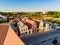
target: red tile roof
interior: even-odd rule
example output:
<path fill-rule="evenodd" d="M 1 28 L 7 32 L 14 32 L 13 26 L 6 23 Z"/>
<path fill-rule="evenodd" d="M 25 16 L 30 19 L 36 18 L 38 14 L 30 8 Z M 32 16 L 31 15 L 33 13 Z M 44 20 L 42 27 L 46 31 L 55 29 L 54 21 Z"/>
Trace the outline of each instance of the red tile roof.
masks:
<path fill-rule="evenodd" d="M 21 19 L 31 24 L 32 26 L 34 23 L 34 21 L 29 19 L 25 17 L 26 18 L 23 18 Z"/>
<path fill-rule="evenodd" d="M 20 21 L 18 23 L 21 27 L 22 25 L 23 27 L 24 23 Z"/>
<path fill-rule="evenodd" d="M 35 21 L 27 19 L 26 22 L 30 23 L 32 26 L 35 22 Z"/>
<path fill-rule="evenodd" d="M 3 45 L 25 45 L 25 44 L 21 39 L 21 38 L 17 36 L 13 29 L 9 26 L 9 28 L 5 39 Z"/>
<path fill-rule="evenodd" d="M 0 25 L 0 45 L 3 45 L 4 40 L 6 36 L 9 26 L 7 25 Z"/>
<path fill-rule="evenodd" d="M 27 28 L 30 29 L 32 28 L 32 25 L 33 27 L 36 22 L 33 20 L 31 20 L 26 17 L 21 19 L 27 23 L 25 24 L 29 27 Z"/>

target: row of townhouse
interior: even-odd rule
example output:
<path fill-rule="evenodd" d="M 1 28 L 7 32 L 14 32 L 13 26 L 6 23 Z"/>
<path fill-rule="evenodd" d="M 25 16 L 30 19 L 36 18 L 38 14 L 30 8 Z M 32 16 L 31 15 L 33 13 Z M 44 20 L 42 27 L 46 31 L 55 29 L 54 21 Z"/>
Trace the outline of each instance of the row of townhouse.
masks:
<path fill-rule="evenodd" d="M 17 24 L 19 28 L 20 32 L 20 35 L 26 35 L 31 34 L 37 32 L 37 26 L 35 22 L 31 20 L 27 19 L 22 20 L 24 19 L 21 20 L 23 21 L 19 21 Z"/>
<path fill-rule="evenodd" d="M 41 20 L 31 20 L 25 17 L 20 19 L 23 19 L 18 21 L 17 21 L 16 25 L 12 23 L 11 26 L 11 27 L 15 29 L 15 30 L 18 34 L 18 35 L 23 36 L 30 34 L 36 33 L 39 32 L 43 32 L 47 31 L 52 30 L 52 23 Z M 15 27 L 14 28 L 14 26 L 15 26 Z M 18 27 L 18 28 L 17 29 L 17 27 Z M 17 31 L 18 31 L 19 32 L 17 32 Z"/>
<path fill-rule="evenodd" d="M 44 32 L 47 31 L 52 30 L 52 23 L 42 20 L 33 20 L 36 22 L 38 31 L 40 32 Z"/>

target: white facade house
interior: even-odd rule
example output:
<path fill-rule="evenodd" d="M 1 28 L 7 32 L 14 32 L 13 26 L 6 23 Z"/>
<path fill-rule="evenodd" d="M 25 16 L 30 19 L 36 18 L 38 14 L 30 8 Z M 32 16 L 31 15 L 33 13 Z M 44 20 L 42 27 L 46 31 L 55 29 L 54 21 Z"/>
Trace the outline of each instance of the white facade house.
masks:
<path fill-rule="evenodd" d="M 23 23 L 24 22 L 19 21 L 17 24 L 19 28 L 20 32 L 20 35 L 24 36 L 28 34 L 28 26 Z"/>
<path fill-rule="evenodd" d="M 32 26 L 27 22 L 25 21 L 27 20 L 21 20 L 28 28 L 27 34 L 32 34 L 32 29 L 31 28 Z"/>
<path fill-rule="evenodd" d="M 57 27 L 57 23 L 53 23 L 52 27 L 55 31 Z"/>
<path fill-rule="evenodd" d="M 46 22 L 45 27 L 46 27 L 44 31 L 48 31 L 52 30 L 52 23 L 48 22 Z"/>
<path fill-rule="evenodd" d="M 39 30 L 40 32 L 42 29 L 43 32 L 47 31 L 52 30 L 52 23 L 41 20 L 40 19 Z"/>
<path fill-rule="evenodd" d="M 41 20 L 40 19 L 39 30 L 43 30 L 43 21 Z"/>
<path fill-rule="evenodd" d="M 49 28 L 49 24 L 47 23 L 46 22 L 45 27 L 46 27 L 44 31 L 49 31 L 50 29 Z"/>
<path fill-rule="evenodd" d="M 28 29 L 28 34 L 32 34 L 32 29 Z"/>

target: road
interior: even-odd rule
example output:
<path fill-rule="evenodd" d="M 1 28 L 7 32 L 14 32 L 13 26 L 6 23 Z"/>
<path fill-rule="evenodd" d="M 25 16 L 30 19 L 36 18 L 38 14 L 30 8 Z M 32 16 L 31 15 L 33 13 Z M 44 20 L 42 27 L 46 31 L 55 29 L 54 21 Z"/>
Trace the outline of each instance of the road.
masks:
<path fill-rule="evenodd" d="M 60 44 L 60 28 L 55 29 L 57 30 L 53 30 L 46 32 L 33 34 L 26 36 L 22 37 L 23 42 L 27 45 L 52 45 L 52 41 L 54 37 L 57 38 L 57 39 Z"/>

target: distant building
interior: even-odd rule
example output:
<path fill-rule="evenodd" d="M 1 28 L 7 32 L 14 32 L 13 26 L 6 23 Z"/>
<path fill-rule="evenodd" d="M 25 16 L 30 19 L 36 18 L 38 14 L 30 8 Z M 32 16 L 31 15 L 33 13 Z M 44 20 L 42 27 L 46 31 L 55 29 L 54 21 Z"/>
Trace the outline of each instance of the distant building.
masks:
<path fill-rule="evenodd" d="M 57 27 L 57 23 L 53 23 L 52 26 L 52 27 L 55 31 Z"/>
<path fill-rule="evenodd" d="M 0 21 L 3 21 L 2 17 L 0 17 Z"/>
<path fill-rule="evenodd" d="M 38 20 L 34 19 L 35 23 L 36 21 L 37 27 L 37 31 L 39 32 L 43 32 L 44 28 L 44 23 L 42 19 L 40 20 Z"/>
<path fill-rule="evenodd" d="M 26 25 L 21 21 L 20 20 L 17 24 L 19 28 L 20 32 L 20 35 L 23 36 L 27 35 L 28 33 L 28 26 Z"/>
<path fill-rule="evenodd" d="M 41 20 L 30 20 L 30 19 L 28 19 L 27 17 L 22 17 L 20 21 L 17 17 L 15 20 L 14 19 L 9 22 L 12 22 L 12 24 L 15 23 L 14 21 L 16 21 L 17 22 L 17 27 L 15 27 L 14 29 L 19 31 L 18 32 L 20 32 L 20 36 L 24 36 L 29 34 L 37 33 L 37 32 L 45 32 L 45 31 L 48 31 L 52 29 L 52 23 L 45 21 L 41 19 Z M 13 25 L 10 26 L 14 27 Z M 17 27 L 18 27 L 18 28 Z M 19 35 L 19 34 L 18 35 Z"/>
<path fill-rule="evenodd" d="M 48 22 L 46 22 L 46 26 L 45 31 L 53 30 L 52 29 L 52 23 Z"/>
<path fill-rule="evenodd" d="M 10 16 L 9 19 L 9 21 L 15 19 L 13 16 Z"/>
<path fill-rule="evenodd" d="M 52 23 L 45 21 L 43 21 L 44 25 L 44 32 L 47 31 L 53 30 L 52 29 Z"/>
<path fill-rule="evenodd" d="M 52 23 L 46 21 L 40 20 L 33 20 L 36 21 L 37 25 L 37 28 L 38 32 L 42 32 L 51 30 L 52 28 Z"/>
<path fill-rule="evenodd" d="M 30 29 L 31 31 L 32 29 L 32 33 L 36 33 L 37 31 L 37 25 L 35 21 L 31 20 L 29 20 L 29 19 L 25 17 L 24 19 L 23 17 L 23 19 L 27 24 Z"/>
<path fill-rule="evenodd" d="M 7 17 L 0 14 L 0 21 L 7 21 Z"/>
<path fill-rule="evenodd" d="M 39 32 L 43 32 L 44 31 L 44 27 L 45 25 L 43 21 L 44 20 L 40 20 L 39 27 Z"/>

